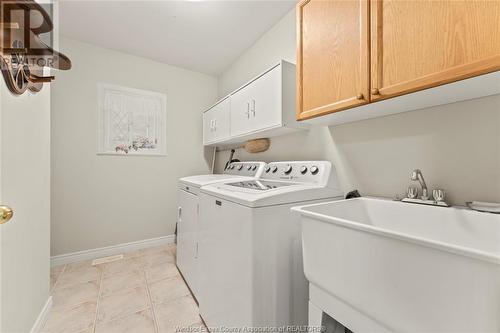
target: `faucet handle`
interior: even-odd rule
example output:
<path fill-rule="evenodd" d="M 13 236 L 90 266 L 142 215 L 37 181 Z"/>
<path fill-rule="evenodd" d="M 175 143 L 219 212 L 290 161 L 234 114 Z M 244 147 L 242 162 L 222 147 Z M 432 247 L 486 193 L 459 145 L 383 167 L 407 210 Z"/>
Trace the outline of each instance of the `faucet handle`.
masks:
<path fill-rule="evenodd" d="M 408 198 L 413 199 L 417 198 L 418 194 L 418 188 L 415 186 L 409 186 L 407 190 L 407 196 Z"/>
<path fill-rule="evenodd" d="M 437 202 L 444 202 L 445 198 L 445 191 L 442 189 L 434 189 L 432 192 L 434 200 Z"/>

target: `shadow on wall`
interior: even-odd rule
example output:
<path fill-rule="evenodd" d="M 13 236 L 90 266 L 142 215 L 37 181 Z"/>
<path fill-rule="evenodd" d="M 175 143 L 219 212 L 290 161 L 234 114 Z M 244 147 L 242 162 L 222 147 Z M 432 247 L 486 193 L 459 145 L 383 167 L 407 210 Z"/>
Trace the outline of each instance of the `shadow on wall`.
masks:
<path fill-rule="evenodd" d="M 212 170 L 213 161 L 214 157 L 214 147 L 207 147 L 205 146 L 203 150 L 203 153 L 204 159 L 208 168 L 208 170 Z M 222 172 L 222 169 L 221 170 Z"/>
<path fill-rule="evenodd" d="M 250 154 L 239 148 L 235 157 L 244 160 L 261 160 L 265 161 L 326 159 L 332 161 L 336 167 L 339 178 L 345 192 L 357 187 L 363 195 L 393 197 L 397 194 L 403 195 L 410 182 L 409 177 L 411 171 L 416 168 L 421 168 L 429 188 L 442 188 L 446 190 L 449 203 L 462 205 L 465 201 L 476 200 L 500 202 L 500 95 L 483 98 L 411 112 L 331 127 L 315 127 L 309 130 L 286 136 L 272 139 L 271 147 L 266 153 Z M 223 151 L 217 155 L 217 170 L 221 170 L 228 156 L 228 152 Z"/>

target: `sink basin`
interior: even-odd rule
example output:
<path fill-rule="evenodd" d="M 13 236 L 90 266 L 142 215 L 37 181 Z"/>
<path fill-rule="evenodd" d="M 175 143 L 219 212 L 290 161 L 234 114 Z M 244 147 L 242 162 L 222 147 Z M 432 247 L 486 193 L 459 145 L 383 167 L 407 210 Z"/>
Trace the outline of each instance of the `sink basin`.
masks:
<path fill-rule="evenodd" d="M 500 332 L 500 215 L 483 213 L 457 208 L 446 208 L 411 204 L 372 198 L 359 198 L 292 208 L 302 216 L 304 266 L 305 274 L 310 283 L 311 302 L 315 302 L 314 297 L 325 304 L 316 306 L 331 307 L 330 315 L 355 332 L 371 331 L 420 332 Z"/>

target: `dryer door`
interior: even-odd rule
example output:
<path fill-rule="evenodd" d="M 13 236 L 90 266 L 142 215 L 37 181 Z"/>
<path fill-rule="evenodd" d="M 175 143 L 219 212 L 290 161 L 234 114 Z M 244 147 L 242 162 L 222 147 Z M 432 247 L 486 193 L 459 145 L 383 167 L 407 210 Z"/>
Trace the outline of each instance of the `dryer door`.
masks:
<path fill-rule="evenodd" d="M 198 220 L 198 196 L 183 190 L 179 190 L 178 223 L 177 246 L 177 265 L 184 278 L 189 286 L 195 297 L 197 297 L 198 269 L 197 264 Z"/>

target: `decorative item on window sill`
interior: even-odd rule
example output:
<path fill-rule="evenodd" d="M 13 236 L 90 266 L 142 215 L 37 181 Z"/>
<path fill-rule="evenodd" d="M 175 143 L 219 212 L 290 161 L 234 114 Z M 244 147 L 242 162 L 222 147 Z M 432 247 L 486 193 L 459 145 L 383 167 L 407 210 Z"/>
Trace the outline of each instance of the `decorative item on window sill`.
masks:
<path fill-rule="evenodd" d="M 0 63 L 2 74 L 9 90 L 16 95 L 21 95 L 27 90 L 38 93 L 42 88 L 44 83 L 48 83 L 54 80 L 54 76 L 44 76 L 43 72 L 45 67 L 63 70 L 70 70 L 71 62 L 69 58 L 55 50 L 42 41 L 40 34 L 46 34 L 52 32 L 53 24 L 50 17 L 42 6 L 32 0 L 13 1 L 9 0 L 0 0 L 0 32 Z M 53 36 L 49 35 L 50 40 L 53 40 Z"/>

